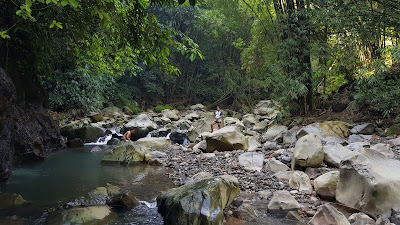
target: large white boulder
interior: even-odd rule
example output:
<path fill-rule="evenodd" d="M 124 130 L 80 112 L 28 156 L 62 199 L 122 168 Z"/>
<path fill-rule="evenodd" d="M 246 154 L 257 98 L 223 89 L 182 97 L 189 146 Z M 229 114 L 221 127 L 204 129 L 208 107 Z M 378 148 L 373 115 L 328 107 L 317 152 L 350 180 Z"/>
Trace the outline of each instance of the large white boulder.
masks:
<path fill-rule="evenodd" d="M 192 123 L 191 127 L 189 129 L 187 134 L 187 138 L 192 142 L 195 142 L 197 137 L 199 137 L 200 134 L 211 131 L 211 124 L 214 120 L 213 116 L 208 116 L 208 117 L 201 119 L 198 120 Z M 216 124 L 214 127 L 214 130 L 218 129 Z"/>
<path fill-rule="evenodd" d="M 248 142 L 248 151 L 254 151 L 258 149 L 261 149 L 262 147 L 261 141 L 260 143 L 261 137 L 258 135 L 255 136 L 247 136 Z"/>
<path fill-rule="evenodd" d="M 301 171 L 295 171 L 292 175 L 289 181 L 289 186 L 294 189 L 296 189 L 307 194 L 311 194 L 313 190 L 310 180 L 309 176 L 303 172 Z"/>
<path fill-rule="evenodd" d="M 341 163 L 340 174 L 336 192 L 336 200 L 350 207 L 355 208 L 375 217 L 381 215 L 388 218 L 391 214 L 391 210 L 400 210 L 400 176 L 398 171 L 400 171 L 400 161 L 386 158 L 379 153 L 369 149 L 365 149 L 363 154 L 359 154 Z"/>
<path fill-rule="evenodd" d="M 275 173 L 281 171 L 289 171 L 290 169 L 287 165 L 274 158 L 271 158 L 267 160 L 265 165 L 265 169 L 271 171 Z"/>
<path fill-rule="evenodd" d="M 156 138 L 151 137 L 147 138 L 140 138 L 140 139 L 136 141 L 136 145 L 137 144 L 141 145 L 148 149 L 151 149 L 163 147 L 169 145 L 171 145 L 171 141 L 169 139 L 163 138 Z"/>
<path fill-rule="evenodd" d="M 346 123 L 341 121 L 326 121 L 322 123 L 316 123 L 310 124 L 305 127 L 304 127 L 298 131 L 297 136 L 298 139 L 307 134 L 313 133 L 317 135 L 321 140 L 328 142 L 337 143 L 341 143 L 345 142 L 345 137 L 346 139 L 349 135 L 349 124 Z"/>
<path fill-rule="evenodd" d="M 263 168 L 264 154 L 256 152 L 248 152 L 241 154 L 239 157 L 239 163 L 245 170 L 250 171 L 259 171 Z"/>
<path fill-rule="evenodd" d="M 375 125 L 370 123 L 365 123 L 356 126 L 351 129 L 350 132 L 356 134 L 364 134 L 368 135 L 373 134 L 373 133 L 375 130 Z"/>
<path fill-rule="evenodd" d="M 271 118 L 271 119 L 275 119 L 280 112 L 278 109 L 280 108 L 279 104 L 277 102 L 270 100 L 265 100 L 261 101 L 256 105 L 254 110 L 254 114 L 263 116 L 267 116 Z"/>
<path fill-rule="evenodd" d="M 284 133 L 288 131 L 288 129 L 286 126 L 280 125 L 274 125 L 270 127 L 269 127 L 267 131 L 262 135 L 263 139 L 263 141 L 274 141 L 282 138 Z"/>
<path fill-rule="evenodd" d="M 57 213 L 50 216 L 47 222 L 49 224 L 98 224 L 100 225 L 109 223 L 118 216 L 113 212 L 109 206 L 105 205 L 97 205 L 99 206 L 94 206 L 74 208 Z"/>
<path fill-rule="evenodd" d="M 323 147 L 324 157 L 324 161 L 325 161 L 327 165 L 334 167 L 339 168 L 341 161 L 355 155 L 355 152 L 352 151 L 338 143 L 333 143 L 335 144 L 328 144 L 324 146 Z"/>
<path fill-rule="evenodd" d="M 145 157 L 145 155 L 148 151 L 147 147 L 142 146 L 130 141 L 123 141 L 120 143 L 113 149 L 105 151 L 104 154 L 102 161 L 104 163 L 110 162 L 113 163 L 117 163 L 128 164 L 136 162 L 140 162 L 144 161 Z"/>
<path fill-rule="evenodd" d="M 296 210 L 300 208 L 301 207 L 299 203 L 296 200 L 288 191 L 284 190 L 280 190 L 274 192 L 272 197 L 268 205 L 268 211 L 274 213 L 279 213 L 286 212 L 292 210 Z"/>
<path fill-rule="evenodd" d="M 332 171 L 321 175 L 317 177 L 314 181 L 314 186 L 316 193 L 322 197 L 327 198 L 334 198 L 336 193 L 336 190 L 339 179 L 339 171 Z"/>
<path fill-rule="evenodd" d="M 207 152 L 220 151 L 226 151 L 243 149 L 243 150 L 247 149 L 248 144 L 247 139 L 239 130 L 237 127 L 232 126 L 228 126 L 216 131 L 212 133 L 207 133 L 202 136 L 205 137 L 207 144 Z"/>
<path fill-rule="evenodd" d="M 377 143 L 379 144 L 376 144 L 372 146 L 371 145 L 371 149 L 382 154 L 383 155 L 389 158 L 394 158 L 395 154 L 391 149 L 389 144 L 381 143 Z"/>
<path fill-rule="evenodd" d="M 242 121 L 245 126 L 253 126 L 259 122 L 259 119 L 257 118 L 256 117 L 254 114 L 247 114 L 243 116 Z"/>
<path fill-rule="evenodd" d="M 305 136 L 304 136 L 297 141 L 295 147 L 294 151 L 293 156 L 294 163 L 304 167 L 317 167 L 321 165 L 323 161 L 324 157 L 324 154 L 321 141 L 317 135 L 315 134 L 309 134 Z"/>
<path fill-rule="evenodd" d="M 131 140 L 136 140 L 142 137 L 145 137 L 150 131 L 158 129 L 157 128 L 157 124 L 151 120 L 148 114 L 143 113 L 139 115 L 135 118 L 131 120 L 126 124 L 124 126 L 123 131 L 131 130 L 134 129 L 135 131 L 131 136 Z"/>
<path fill-rule="evenodd" d="M 180 112 L 176 110 L 165 109 L 161 111 L 162 116 L 165 118 L 167 118 L 171 120 L 171 121 L 175 121 L 179 120 L 179 116 L 177 114 Z"/>
<path fill-rule="evenodd" d="M 238 119 L 239 118 L 230 117 L 226 117 L 225 119 L 224 117 L 223 123 L 224 121 L 224 126 L 236 126 L 240 128 L 240 129 L 244 129 L 245 126 L 244 126 L 243 122 Z"/>

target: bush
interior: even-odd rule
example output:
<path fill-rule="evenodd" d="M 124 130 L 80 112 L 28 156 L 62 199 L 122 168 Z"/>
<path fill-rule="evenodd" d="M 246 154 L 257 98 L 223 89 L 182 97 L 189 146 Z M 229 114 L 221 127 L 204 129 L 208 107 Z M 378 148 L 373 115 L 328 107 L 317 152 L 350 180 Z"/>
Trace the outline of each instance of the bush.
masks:
<path fill-rule="evenodd" d="M 163 110 L 166 109 L 170 109 L 171 110 L 174 108 L 172 106 L 166 105 L 164 106 L 158 105 L 154 108 L 155 112 L 159 113 Z"/>
<path fill-rule="evenodd" d="M 112 77 L 97 75 L 90 75 L 80 70 L 74 70 L 76 71 L 64 72 L 56 71 L 49 77 L 42 80 L 42 85 L 49 95 L 49 101 L 51 109 L 57 111 L 63 111 L 71 109 L 77 109 L 85 111 L 89 111 L 102 108 L 103 104 L 107 99 L 109 97 L 108 90 L 112 89 L 115 83 Z"/>
<path fill-rule="evenodd" d="M 132 110 L 133 114 L 138 114 L 142 112 L 142 110 L 136 105 L 132 102 L 130 101 L 126 98 L 122 96 L 119 96 L 119 98 L 117 102 L 115 104 L 117 107 L 122 108 L 125 106 L 126 106 Z"/>
<path fill-rule="evenodd" d="M 395 63 L 392 68 L 387 71 L 378 73 L 375 75 L 363 78 L 358 81 L 357 91 L 354 97 L 355 97 L 356 105 L 358 109 L 366 109 L 370 111 L 383 114 L 383 116 L 387 117 L 395 115 L 398 111 L 400 107 L 400 65 Z"/>

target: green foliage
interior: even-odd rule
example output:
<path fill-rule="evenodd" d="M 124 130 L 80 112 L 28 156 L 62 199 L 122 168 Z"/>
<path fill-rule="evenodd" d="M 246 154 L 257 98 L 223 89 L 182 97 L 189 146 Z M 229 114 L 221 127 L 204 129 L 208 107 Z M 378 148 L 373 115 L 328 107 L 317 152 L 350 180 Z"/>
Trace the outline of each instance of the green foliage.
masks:
<path fill-rule="evenodd" d="M 399 98 L 400 100 L 400 69 L 397 65 L 397 67 L 390 69 L 389 71 L 377 73 L 377 74 L 359 79 L 357 83 L 358 87 L 357 93 L 355 95 L 355 100 L 359 110 L 368 110 L 374 113 L 382 114 L 383 116 L 387 117 L 395 115 L 399 113 L 400 105 Z"/>
<path fill-rule="evenodd" d="M 168 109 L 172 110 L 173 108 L 172 106 L 166 105 L 158 105 L 154 108 L 155 112 L 159 113 L 163 110 Z"/>
<path fill-rule="evenodd" d="M 71 109 L 80 109 L 84 111 L 88 111 L 102 108 L 103 103 L 107 101 L 109 88 L 114 85 L 114 79 L 111 77 L 90 75 L 81 70 L 75 70 L 77 71 L 65 72 L 63 73 L 55 70 L 54 74 L 46 80 L 42 81 L 43 86 L 49 94 L 49 101 L 51 109 L 58 111 L 63 111 Z"/>

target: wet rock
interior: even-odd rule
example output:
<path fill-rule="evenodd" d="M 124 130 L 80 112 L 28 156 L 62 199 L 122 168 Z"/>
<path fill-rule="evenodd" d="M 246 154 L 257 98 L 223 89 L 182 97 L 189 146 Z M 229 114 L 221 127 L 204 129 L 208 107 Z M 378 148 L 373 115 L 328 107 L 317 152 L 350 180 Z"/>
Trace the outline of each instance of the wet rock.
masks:
<path fill-rule="evenodd" d="M 311 225 L 350 225 L 349 221 L 347 220 L 345 216 L 331 205 L 330 204 L 326 204 L 319 207 L 315 215 L 308 224 Z"/>
<path fill-rule="evenodd" d="M 314 187 L 317 194 L 324 198 L 331 199 L 335 198 L 336 190 L 337 185 L 339 180 L 339 171 L 332 171 L 321 175 L 314 180 Z"/>
<path fill-rule="evenodd" d="M 107 143 L 107 145 L 116 145 L 120 143 L 120 139 L 116 138 L 114 138 L 110 139 Z"/>
<path fill-rule="evenodd" d="M 362 134 L 369 135 L 374 133 L 375 129 L 375 125 L 370 123 L 363 123 L 365 124 L 358 125 L 354 127 L 350 130 L 350 133 L 357 134 Z"/>
<path fill-rule="evenodd" d="M 120 194 L 113 195 L 112 198 L 107 201 L 107 205 L 114 206 L 124 207 L 127 208 L 131 208 L 135 207 L 139 205 L 139 203 L 134 195 L 131 191 L 130 191 Z"/>
<path fill-rule="evenodd" d="M 97 146 L 96 146 L 92 148 L 90 152 L 100 152 L 104 150 L 100 147 L 98 146 Z"/>
<path fill-rule="evenodd" d="M 83 141 L 79 138 L 73 138 L 75 139 L 70 140 L 66 143 L 69 148 L 72 148 L 83 147 L 84 145 Z"/>
<path fill-rule="evenodd" d="M 378 143 L 378 144 L 372 146 L 369 148 L 380 153 L 385 156 L 389 158 L 394 158 L 395 154 L 391 149 L 389 144 L 382 143 Z"/>
<path fill-rule="evenodd" d="M 187 137 L 186 135 L 186 131 L 179 130 L 171 132 L 171 133 L 169 137 L 172 143 L 174 143 L 183 144 Z"/>
<path fill-rule="evenodd" d="M 145 157 L 145 155 L 148 151 L 149 150 L 145 147 L 129 141 L 123 141 L 117 145 L 114 149 L 108 150 L 104 152 L 104 156 L 101 163 L 110 162 L 128 164 L 135 162 L 140 162 L 144 161 Z"/>
<path fill-rule="evenodd" d="M 355 208 L 374 216 L 382 215 L 388 217 L 391 215 L 391 209 L 400 210 L 400 177 L 397 172 L 400 171 L 400 161 L 389 159 L 369 149 L 365 149 L 364 153 L 355 156 L 341 163 L 339 181 L 336 192 L 336 200 L 344 205 Z"/>
<path fill-rule="evenodd" d="M 256 219 L 257 217 L 255 211 L 255 209 L 249 204 L 245 203 L 241 205 L 236 209 L 234 210 L 232 215 L 237 218 L 240 219 L 248 221 L 252 221 Z"/>
<path fill-rule="evenodd" d="M 279 161 L 274 158 L 271 158 L 267 160 L 265 165 L 265 169 L 271 171 L 275 173 L 281 171 L 289 171 L 290 169 L 287 165 Z"/>
<path fill-rule="evenodd" d="M 239 157 L 239 163 L 245 170 L 250 171 L 260 171 L 263 167 L 264 156 L 262 153 L 252 152 L 248 152 L 241 154 Z"/>
<path fill-rule="evenodd" d="M 97 112 L 93 112 L 89 114 L 89 117 L 93 123 L 95 123 L 103 121 L 103 117 L 102 114 L 101 114 Z"/>
<path fill-rule="evenodd" d="M 272 213 L 282 214 L 287 213 L 287 212 L 292 210 L 296 210 L 300 208 L 300 205 L 296 200 L 288 191 L 284 190 L 280 190 L 274 192 L 272 197 L 268 205 L 268 211 Z"/>
<path fill-rule="evenodd" d="M 228 126 L 223 128 L 212 133 L 209 133 L 205 135 L 206 143 L 207 141 L 207 152 L 221 151 L 225 151 L 241 149 L 247 149 L 247 139 L 236 127 L 230 126 Z"/>
<path fill-rule="evenodd" d="M 317 167 L 321 165 L 323 161 L 324 157 L 324 152 L 322 148 L 322 144 L 320 139 L 319 138 L 316 134 L 309 134 L 305 136 L 304 136 L 298 140 L 295 146 L 294 153 L 294 158 L 291 160 L 294 160 L 294 163 L 304 167 Z"/>
<path fill-rule="evenodd" d="M 166 153 L 159 151 L 150 151 L 146 153 L 145 154 L 145 161 L 150 164 L 153 165 L 166 165 L 168 161 L 168 157 Z"/>
<path fill-rule="evenodd" d="M 186 184 L 178 188 L 169 190 L 157 197 L 157 202 L 158 212 L 162 215 L 165 225 L 186 224 L 198 225 L 203 224 L 222 224 L 224 217 L 223 212 L 224 208 L 230 205 L 234 199 L 239 193 L 239 185 L 238 181 L 235 177 L 227 175 L 206 179 L 193 183 Z"/>
<path fill-rule="evenodd" d="M 306 173 L 299 171 L 295 171 L 292 175 L 289 181 L 289 186 L 294 189 L 296 189 L 301 192 L 303 192 L 307 194 L 311 194 L 313 190 L 310 180 L 310 179 Z"/>
<path fill-rule="evenodd" d="M 303 223 L 305 222 L 303 218 L 301 217 L 297 211 L 291 211 L 286 215 L 285 219 L 289 220 L 296 221 Z"/>
<path fill-rule="evenodd" d="M 400 211 L 398 211 L 392 210 L 392 214 L 390 218 L 390 221 L 395 224 L 400 224 Z"/>
<path fill-rule="evenodd" d="M 263 140 L 267 141 L 271 141 L 282 140 L 283 136 L 284 133 L 288 131 L 288 129 L 286 126 L 280 125 L 274 125 L 270 127 L 269 127 L 267 131 L 267 132 L 262 135 Z"/>
<path fill-rule="evenodd" d="M 61 129 L 61 134 L 66 137 L 67 137 L 68 140 L 72 140 L 77 138 L 81 139 L 84 143 L 92 142 L 96 142 L 99 138 L 104 136 L 105 132 L 101 128 L 92 126 L 88 126 L 78 127 L 70 125 L 62 128 Z"/>
<path fill-rule="evenodd" d="M 375 220 L 369 217 L 369 216 L 362 212 L 358 213 L 356 213 L 351 215 L 348 219 L 351 225 L 369 225 L 367 224 L 373 225 L 375 224 Z"/>
<path fill-rule="evenodd" d="M 0 193 L 0 209 L 5 209 L 13 207 L 20 206 L 26 203 L 26 202 L 22 196 L 18 194 L 2 193 Z"/>
<path fill-rule="evenodd" d="M 62 224 L 97 224 L 101 225 L 103 224 L 107 224 L 116 218 L 116 214 L 112 211 L 110 207 L 106 205 L 101 205 L 99 206 L 80 207 L 67 210 L 54 214 L 48 218 L 47 223 L 51 225 Z"/>
<path fill-rule="evenodd" d="M 354 155 L 355 153 L 351 151 L 347 148 L 338 143 L 334 143 L 336 144 L 330 144 L 323 146 L 324 157 L 324 161 L 325 161 L 327 165 L 334 167 L 339 168 L 341 161 Z"/>

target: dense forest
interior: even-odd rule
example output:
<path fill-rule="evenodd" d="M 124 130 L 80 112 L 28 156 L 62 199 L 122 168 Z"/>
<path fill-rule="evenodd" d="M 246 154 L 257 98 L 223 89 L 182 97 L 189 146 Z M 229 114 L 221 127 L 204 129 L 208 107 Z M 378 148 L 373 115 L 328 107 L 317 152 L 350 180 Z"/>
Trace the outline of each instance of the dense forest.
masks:
<path fill-rule="evenodd" d="M 72 108 L 88 111 L 101 108 L 111 103 L 121 106 L 127 105 L 136 112 L 159 105 L 182 105 L 199 102 L 210 106 L 220 104 L 228 105 L 234 109 L 245 109 L 255 104 L 258 99 L 277 99 L 293 114 L 307 114 L 321 108 L 328 109 L 340 88 L 347 84 L 348 97 L 336 97 L 343 107 L 353 110 L 365 109 L 378 115 L 397 116 L 400 78 L 397 65 L 400 55 L 398 46 L 399 30 L 399 2 L 395 0 L 369 1 L 323 0 L 312 1 L 240 0 L 190 1 L 191 5 L 182 1 L 99 1 L 51 0 L 17 0 L 1 2 L 0 35 L 1 65 L 9 74 L 37 81 L 49 97 L 49 108 L 55 111 L 65 111 Z M 20 89 L 27 89 L 20 83 Z"/>

